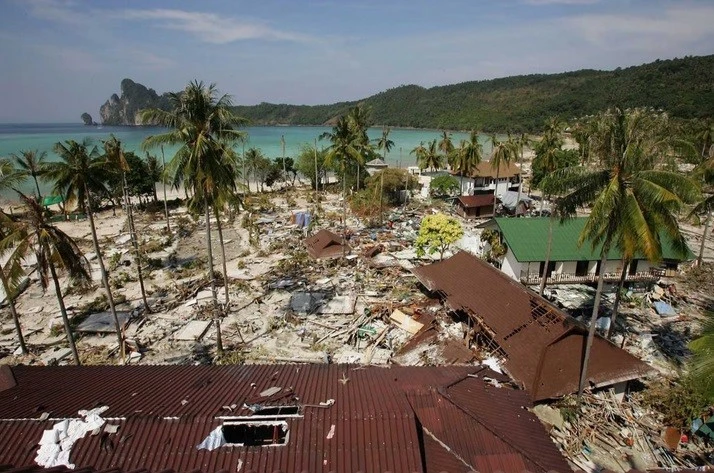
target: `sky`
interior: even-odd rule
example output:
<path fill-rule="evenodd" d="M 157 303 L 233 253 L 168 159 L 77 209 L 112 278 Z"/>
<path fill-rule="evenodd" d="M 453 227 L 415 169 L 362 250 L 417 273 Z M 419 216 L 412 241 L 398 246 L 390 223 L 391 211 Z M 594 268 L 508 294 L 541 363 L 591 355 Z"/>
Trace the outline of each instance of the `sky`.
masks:
<path fill-rule="evenodd" d="M 258 0 L 155 0 L 91 1 L 71 0 L 0 0 L 0 123 L 78 122 L 86 110 L 97 120 L 101 104 L 119 90 L 120 81 L 126 77 L 161 92 L 181 90 L 192 79 L 214 82 L 238 104 L 275 103 L 320 104 L 359 99 L 404 84 L 417 84 L 426 87 L 530 73 L 550 73 L 581 69 L 611 69 L 677 57 L 714 54 L 714 0 Z"/>

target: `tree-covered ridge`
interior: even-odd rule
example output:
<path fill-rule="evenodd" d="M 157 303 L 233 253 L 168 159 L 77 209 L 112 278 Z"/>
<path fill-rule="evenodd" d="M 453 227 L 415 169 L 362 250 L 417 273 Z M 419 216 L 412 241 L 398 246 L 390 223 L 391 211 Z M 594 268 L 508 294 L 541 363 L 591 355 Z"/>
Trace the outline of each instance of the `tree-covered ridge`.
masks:
<path fill-rule="evenodd" d="M 667 60 L 611 71 L 584 70 L 555 74 L 537 74 L 463 83 L 426 89 L 416 85 L 406 85 L 385 91 L 360 101 L 371 108 L 373 122 L 384 125 L 425 128 L 470 129 L 476 128 L 488 131 L 538 131 L 548 117 L 557 115 L 566 120 L 596 113 L 615 104 L 627 108 L 643 106 L 666 110 L 673 116 L 684 118 L 714 116 L 714 56 L 706 56 Z M 330 105 L 306 106 L 277 105 L 264 103 L 254 106 L 237 107 L 236 112 L 258 124 L 277 124 L 313 125 L 327 123 L 334 117 L 343 113 L 357 102 L 344 102 Z"/>
<path fill-rule="evenodd" d="M 532 132 L 539 131 L 544 121 L 550 116 L 558 116 L 565 120 L 594 114 L 615 105 L 625 108 L 648 107 L 665 110 L 674 117 L 693 118 L 714 116 L 714 55 L 667 60 L 659 60 L 652 63 L 610 71 L 584 70 L 554 74 L 533 74 L 426 88 L 415 85 L 403 85 L 358 101 L 313 106 L 263 103 L 252 106 L 235 106 L 233 112 L 257 125 L 334 125 L 337 118 L 359 103 L 371 109 L 372 122 L 381 125 L 407 127 L 495 131 Z"/>

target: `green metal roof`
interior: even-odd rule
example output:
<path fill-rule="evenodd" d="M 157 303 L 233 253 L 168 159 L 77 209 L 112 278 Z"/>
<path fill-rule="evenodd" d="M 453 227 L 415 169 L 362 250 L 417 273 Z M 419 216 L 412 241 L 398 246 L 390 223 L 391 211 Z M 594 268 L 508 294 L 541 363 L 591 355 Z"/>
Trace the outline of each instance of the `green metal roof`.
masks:
<path fill-rule="evenodd" d="M 503 240 L 519 262 L 531 262 L 544 261 L 547 250 L 549 223 L 549 217 L 530 217 L 526 218 L 494 218 L 503 236 Z M 594 251 L 590 242 L 586 241 L 579 247 L 578 242 L 588 217 L 580 217 L 568 220 L 562 223 L 558 220 L 554 220 L 551 256 L 550 261 L 596 261 L 600 259 L 601 244 Z M 693 259 L 693 253 L 689 249 L 688 254 L 685 258 L 673 250 L 670 239 L 665 235 L 661 234 L 662 243 L 663 259 L 679 261 Z M 621 252 L 613 248 L 608 255 L 608 260 L 621 260 Z M 638 255 L 638 259 L 644 259 L 644 255 Z"/>

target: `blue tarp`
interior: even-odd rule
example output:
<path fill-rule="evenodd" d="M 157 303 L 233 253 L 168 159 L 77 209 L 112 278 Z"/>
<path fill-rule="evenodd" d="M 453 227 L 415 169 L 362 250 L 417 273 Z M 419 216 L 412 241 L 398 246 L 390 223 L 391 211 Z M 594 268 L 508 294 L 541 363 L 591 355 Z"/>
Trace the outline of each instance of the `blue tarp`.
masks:
<path fill-rule="evenodd" d="M 674 308 L 669 304 L 665 302 L 661 301 L 657 301 L 653 303 L 655 310 L 660 316 L 665 317 L 672 316 L 676 316 L 677 314 Z"/>

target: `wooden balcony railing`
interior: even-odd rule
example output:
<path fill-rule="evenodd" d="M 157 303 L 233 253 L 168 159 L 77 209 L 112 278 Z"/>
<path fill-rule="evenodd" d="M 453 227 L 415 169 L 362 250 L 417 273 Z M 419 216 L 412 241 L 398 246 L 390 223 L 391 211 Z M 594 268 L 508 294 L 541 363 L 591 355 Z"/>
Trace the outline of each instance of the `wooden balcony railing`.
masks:
<path fill-rule="evenodd" d="M 574 273 L 557 273 L 553 272 L 546 280 L 546 285 L 596 283 L 599 276 L 595 273 L 589 273 L 585 275 L 577 275 Z M 626 275 L 626 281 L 635 282 L 644 282 L 655 281 L 665 275 L 665 270 L 658 268 L 652 268 L 648 271 L 638 272 Z M 523 271 L 522 270 L 520 279 L 523 284 L 530 285 L 540 284 L 541 280 L 540 275 Z M 618 272 L 604 274 L 604 282 L 618 282 L 622 274 Z"/>

